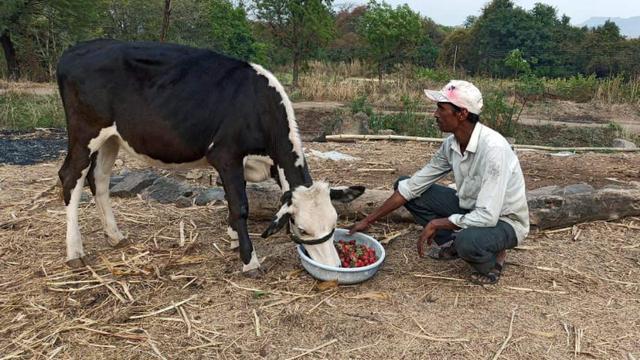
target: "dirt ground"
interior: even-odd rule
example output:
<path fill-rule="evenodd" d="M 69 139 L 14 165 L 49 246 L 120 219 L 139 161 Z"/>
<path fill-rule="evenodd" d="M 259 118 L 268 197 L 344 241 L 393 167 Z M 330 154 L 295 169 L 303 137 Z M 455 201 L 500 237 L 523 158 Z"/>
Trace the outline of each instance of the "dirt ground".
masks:
<path fill-rule="evenodd" d="M 640 357 L 640 218 L 580 224 L 574 228 L 532 234 L 520 248 L 510 252 L 505 272 L 498 285 L 483 287 L 469 284 L 470 269 L 461 261 L 441 262 L 418 258 L 414 245 L 420 229 L 412 225 L 380 222 L 369 233 L 378 238 L 401 232 L 388 246 L 386 264 L 374 278 L 360 285 L 334 287 L 317 282 L 303 271 L 292 244 L 283 234 L 265 240 L 253 235 L 255 246 L 267 272 L 260 280 L 243 277 L 237 253 L 227 250 L 226 208 L 219 204 L 183 209 L 135 198 L 112 200 L 117 221 L 134 245 L 124 249 L 112 249 L 106 244 L 93 201 L 81 204 L 80 223 L 86 249 L 96 255 L 91 269 L 73 272 L 64 266 L 65 213 L 55 185 L 60 159 L 32 166 L 0 165 L 0 358 L 107 358 L 130 359 L 165 358 L 277 359 L 294 358 L 321 359 L 446 359 L 499 357 L 510 359 L 563 359 L 576 358 L 631 359 Z M 353 162 L 335 162 L 308 157 L 313 177 L 336 184 L 363 184 L 370 188 L 389 189 L 396 177 L 417 170 L 435 150 L 435 145 L 419 143 L 362 142 L 358 143 L 305 143 L 307 151 L 338 151 L 361 158 Z M 537 152 L 519 152 L 528 188 L 586 182 L 596 187 L 639 180 L 640 154 L 579 154 L 563 157 Z M 257 236 L 268 224 L 250 221 L 250 232 Z M 120 154 L 125 166 L 135 168 L 140 165 Z M 180 247 L 180 222 L 184 225 L 185 245 Z M 340 227 L 349 226 L 353 219 L 340 219 Z"/>

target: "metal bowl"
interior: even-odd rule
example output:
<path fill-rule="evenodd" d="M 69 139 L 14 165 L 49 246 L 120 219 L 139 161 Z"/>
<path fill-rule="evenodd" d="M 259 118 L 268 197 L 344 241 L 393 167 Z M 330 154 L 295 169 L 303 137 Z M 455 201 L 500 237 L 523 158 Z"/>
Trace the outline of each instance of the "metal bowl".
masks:
<path fill-rule="evenodd" d="M 362 267 L 348 268 L 329 266 L 318 263 L 309 257 L 304 248 L 300 245 L 296 246 L 303 266 L 307 272 L 315 278 L 322 281 L 336 281 L 340 284 L 353 284 L 362 282 L 374 276 L 384 261 L 385 257 L 385 250 L 377 240 L 372 237 L 362 233 L 356 233 L 352 235 L 348 235 L 348 230 L 337 228 L 334 234 L 334 242 L 341 240 L 347 241 L 354 240 L 359 244 L 363 244 L 374 249 L 378 259 L 375 263 Z"/>

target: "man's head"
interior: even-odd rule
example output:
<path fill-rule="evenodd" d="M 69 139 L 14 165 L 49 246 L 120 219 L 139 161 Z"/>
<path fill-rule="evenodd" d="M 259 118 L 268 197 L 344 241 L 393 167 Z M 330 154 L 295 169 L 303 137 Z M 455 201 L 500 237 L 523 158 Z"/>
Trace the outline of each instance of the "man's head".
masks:
<path fill-rule="evenodd" d="M 469 121 L 472 125 L 479 121 L 479 117 L 483 104 L 482 94 L 474 85 L 469 82 L 460 80 L 452 80 L 439 91 L 431 90 L 424 90 L 426 95 L 429 99 L 438 103 L 438 107 L 434 114 L 437 120 L 440 130 L 444 132 L 453 132 L 463 121 Z"/>

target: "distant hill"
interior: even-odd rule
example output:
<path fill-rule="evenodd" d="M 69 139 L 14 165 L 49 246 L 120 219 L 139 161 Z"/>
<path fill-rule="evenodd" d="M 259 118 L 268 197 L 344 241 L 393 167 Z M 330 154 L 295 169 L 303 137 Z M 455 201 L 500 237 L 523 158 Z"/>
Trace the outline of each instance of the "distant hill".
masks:
<path fill-rule="evenodd" d="M 621 34 L 629 38 L 636 38 L 640 37 L 640 16 L 637 16 L 628 18 L 612 17 L 593 17 L 582 23 L 578 25 L 581 26 L 595 27 L 604 24 L 606 20 L 610 20 L 616 23 L 620 29 Z"/>

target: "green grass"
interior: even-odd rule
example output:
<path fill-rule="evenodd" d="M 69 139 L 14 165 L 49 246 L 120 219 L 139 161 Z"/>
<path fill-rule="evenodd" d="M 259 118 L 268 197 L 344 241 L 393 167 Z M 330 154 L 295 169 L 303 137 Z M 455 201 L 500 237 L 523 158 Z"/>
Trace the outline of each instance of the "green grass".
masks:
<path fill-rule="evenodd" d="M 0 128 L 4 129 L 25 130 L 42 127 L 45 128 L 58 128 L 65 127 L 65 121 L 64 112 L 60 98 L 58 94 L 50 95 L 22 94 L 9 92 L 0 95 Z"/>

